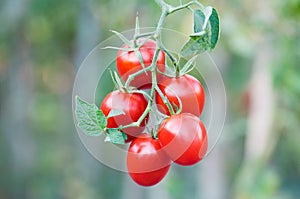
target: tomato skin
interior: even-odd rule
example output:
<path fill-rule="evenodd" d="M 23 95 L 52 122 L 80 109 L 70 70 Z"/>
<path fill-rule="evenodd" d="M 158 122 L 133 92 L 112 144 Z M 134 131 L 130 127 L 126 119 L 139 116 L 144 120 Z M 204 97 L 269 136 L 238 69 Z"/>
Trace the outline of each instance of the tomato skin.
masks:
<path fill-rule="evenodd" d="M 178 108 L 179 106 L 179 102 L 177 96 L 181 99 L 182 105 L 182 113 L 191 113 L 197 116 L 201 115 L 204 106 L 205 98 L 205 94 L 204 89 L 200 82 L 195 78 L 190 75 L 186 74 L 179 77 L 172 77 L 174 78 L 167 77 L 163 78 L 158 84 L 158 85 L 162 92 L 170 102 L 174 110 L 176 110 L 173 104 L 174 102 Z M 170 115 L 169 110 L 158 93 L 156 91 L 156 103 L 159 111 L 168 115 Z"/>
<path fill-rule="evenodd" d="M 137 72 L 143 69 L 143 68 L 135 52 L 133 51 L 125 51 L 119 50 L 117 54 L 116 63 L 116 67 L 119 74 L 124 81 L 127 81 L 129 75 Z M 155 41 L 149 39 L 139 48 L 145 67 L 149 67 L 151 64 L 154 56 L 156 45 Z M 131 81 L 130 85 L 142 89 L 146 89 L 151 87 L 152 83 L 152 79 L 151 72 L 149 71 L 136 77 Z M 164 73 L 165 69 L 165 55 L 163 51 L 160 51 L 158 55 L 157 64 L 158 70 Z M 157 72 L 157 80 L 160 80 L 163 76 Z M 121 48 L 129 48 L 125 43 Z M 138 42 L 143 42 L 143 40 L 138 40 Z"/>
<path fill-rule="evenodd" d="M 206 153 L 208 144 L 206 132 L 205 128 L 203 124 L 199 118 L 189 113 L 181 113 L 183 114 L 174 115 L 170 117 L 163 121 L 158 130 L 158 139 L 160 144 L 162 148 L 174 162 L 180 165 L 187 166 L 193 165 L 200 161 L 204 157 Z"/>
<path fill-rule="evenodd" d="M 168 171 L 171 165 L 171 161 L 161 148 L 161 147 L 157 139 L 151 138 L 148 134 L 143 134 L 136 138 L 132 141 L 128 150 L 127 161 L 127 167 L 130 177 L 138 184 L 142 186 L 152 186 L 160 182 L 164 178 Z"/>
<path fill-rule="evenodd" d="M 117 90 L 110 93 L 104 98 L 100 107 L 100 108 L 106 117 L 111 110 L 122 110 L 125 114 L 120 115 L 108 118 L 107 128 L 116 128 L 122 125 L 127 125 L 138 120 L 145 110 L 148 103 L 146 99 L 142 94 L 136 93 L 128 93 L 122 92 Z M 145 123 L 147 122 L 148 116 L 142 122 L 140 127 L 131 127 L 123 129 L 122 131 L 127 134 L 127 138 L 126 142 L 130 141 L 135 137 L 142 133 L 145 127 Z"/>

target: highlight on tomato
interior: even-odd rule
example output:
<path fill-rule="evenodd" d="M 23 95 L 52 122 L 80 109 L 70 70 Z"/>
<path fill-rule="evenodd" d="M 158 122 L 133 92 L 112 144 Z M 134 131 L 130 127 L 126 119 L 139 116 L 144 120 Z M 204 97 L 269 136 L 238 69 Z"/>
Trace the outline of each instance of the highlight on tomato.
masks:
<path fill-rule="evenodd" d="M 127 125 L 137 121 L 142 115 L 146 108 L 148 103 L 146 99 L 142 94 L 138 93 L 128 93 L 117 90 L 108 94 L 104 99 L 100 107 L 100 108 L 106 117 L 112 110 L 116 110 L 124 112 L 124 114 L 122 114 L 108 118 L 107 123 L 107 128 L 118 128 L 116 127 Z M 124 128 L 122 131 L 127 134 L 127 138 L 126 142 L 130 142 L 134 137 L 136 137 L 144 131 L 146 123 L 148 119 L 148 115 L 143 121 L 140 126 L 134 127 Z"/>
<path fill-rule="evenodd" d="M 180 105 L 178 98 L 181 100 L 182 106 L 182 113 L 190 113 L 195 115 L 200 116 L 204 107 L 205 99 L 205 94 L 204 89 L 201 83 L 194 77 L 188 74 L 177 77 L 164 77 L 161 82 L 158 83 L 158 87 L 159 87 L 163 94 L 169 101 L 172 106 L 173 110 L 176 110 Z M 170 116 L 170 112 L 167 106 L 159 94 L 156 91 L 156 103 L 159 111 Z"/>
<path fill-rule="evenodd" d="M 171 163 L 170 159 L 161 148 L 158 140 L 153 138 L 148 134 L 143 134 L 136 138 L 132 141 L 129 147 L 127 157 L 127 167 L 130 177 L 138 184 L 142 186 L 152 186 L 160 182 L 164 178 L 168 171 L 170 167 Z"/>
<path fill-rule="evenodd" d="M 116 61 L 116 67 L 119 74 L 124 81 L 127 81 L 129 75 L 133 74 L 143 69 L 143 65 L 142 65 L 138 56 L 134 50 L 129 50 L 127 51 L 123 50 L 119 50 L 117 54 Z M 140 54 L 143 61 L 144 67 L 146 68 L 150 66 L 152 62 L 156 48 L 156 42 L 150 39 L 147 40 L 143 39 L 139 39 L 136 43 L 143 43 L 138 50 Z M 130 86 L 136 87 L 142 89 L 150 88 L 152 84 L 152 78 L 151 71 L 147 71 L 142 73 L 134 78 L 130 83 Z M 160 49 L 157 59 L 156 66 L 158 71 L 165 72 L 165 53 Z M 162 78 L 162 74 L 156 73 L 158 82 Z M 125 49 L 131 49 L 126 43 L 120 48 Z"/>
<path fill-rule="evenodd" d="M 187 166 L 193 165 L 197 163 L 202 160 L 206 153 L 208 145 L 206 130 L 203 124 L 199 118 L 192 114 L 188 113 L 183 113 L 174 115 L 173 115 L 162 122 L 158 130 L 158 139 L 161 146 L 166 153 L 171 159 L 171 160 L 180 165 Z"/>

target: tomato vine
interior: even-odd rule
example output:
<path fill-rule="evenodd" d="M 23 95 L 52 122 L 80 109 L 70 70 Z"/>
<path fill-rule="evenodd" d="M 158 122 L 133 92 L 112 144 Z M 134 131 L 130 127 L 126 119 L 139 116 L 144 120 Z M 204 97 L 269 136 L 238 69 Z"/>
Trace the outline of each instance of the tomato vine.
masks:
<path fill-rule="evenodd" d="M 136 18 L 135 32 L 132 40 L 127 39 L 124 35 L 116 31 L 111 31 L 125 43 L 120 47 L 109 46 L 105 47 L 118 50 L 116 57 L 116 64 L 117 72 L 111 72 L 112 79 L 117 89 L 106 96 L 99 109 L 96 105 L 88 103 L 76 96 L 76 108 L 75 113 L 78 125 L 86 135 L 97 136 L 105 132 L 107 141 L 117 144 L 124 144 L 133 140 L 129 148 L 127 162 L 131 170 L 136 162 L 130 157 L 137 157 L 143 161 L 153 161 L 160 157 L 166 157 L 158 153 L 157 149 L 165 151 L 168 157 L 165 164 L 153 171 L 145 171 L 148 177 L 153 177 L 152 181 L 144 182 L 135 171 L 130 171 L 131 176 L 139 185 L 150 186 L 156 184 L 164 177 L 170 166 L 170 161 L 183 165 L 191 165 L 200 161 L 205 155 L 207 148 L 207 139 L 205 127 L 199 118 L 203 109 L 205 96 L 203 87 L 197 79 L 187 74 L 195 67 L 194 62 L 198 54 L 214 49 L 219 37 L 219 18 L 216 10 L 210 6 L 205 7 L 199 1 L 195 0 L 174 7 L 163 0 L 155 0 L 161 9 L 161 14 L 156 27 L 154 31 L 144 33 L 140 33 L 139 18 Z M 162 32 L 165 21 L 168 16 L 183 9 L 188 9 L 194 13 L 194 32 L 189 35 L 189 39 L 183 46 L 177 58 L 164 46 L 162 39 Z M 151 136 L 145 136 L 145 128 L 150 114 L 156 111 L 165 116 L 158 129 L 149 129 Z M 137 153 L 148 153 L 152 155 L 150 160 Z M 174 138 L 175 147 L 167 147 Z M 135 149 L 143 145 L 147 145 L 149 149 Z M 165 57 L 170 60 L 172 67 L 168 66 Z M 174 72 L 170 74 L 165 72 L 166 68 Z M 189 130 L 189 138 L 183 135 Z M 152 109 L 154 105 L 159 106 L 157 109 Z M 180 155 L 175 157 L 174 151 Z M 176 129 L 170 127 L 176 125 Z M 182 147 L 183 142 L 186 146 Z"/>

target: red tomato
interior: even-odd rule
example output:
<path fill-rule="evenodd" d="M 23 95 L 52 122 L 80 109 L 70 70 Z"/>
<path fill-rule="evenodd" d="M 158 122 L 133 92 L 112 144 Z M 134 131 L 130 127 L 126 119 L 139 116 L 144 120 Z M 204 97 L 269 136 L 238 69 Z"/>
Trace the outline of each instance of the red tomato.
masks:
<path fill-rule="evenodd" d="M 100 108 L 106 117 L 109 114 L 111 110 L 121 110 L 126 114 L 123 114 L 109 118 L 107 126 L 109 128 L 116 128 L 122 125 L 127 125 L 138 120 L 145 110 L 148 103 L 146 99 L 142 94 L 136 93 L 127 93 L 119 91 L 113 91 L 106 96 L 103 101 Z M 142 133 L 145 127 L 146 121 L 147 123 L 148 115 L 142 123 L 140 127 L 132 127 L 123 129 L 123 132 L 126 133 L 128 137 L 126 141 L 129 142 L 135 137 Z"/>
<path fill-rule="evenodd" d="M 175 163 L 186 166 L 195 164 L 203 158 L 206 153 L 208 144 L 206 132 L 205 128 L 203 124 L 199 118 L 189 113 L 181 113 L 183 114 L 174 115 L 170 117 L 163 121 L 158 130 L 158 139 L 160 144 L 162 148 Z"/>
<path fill-rule="evenodd" d="M 132 141 L 128 150 L 127 161 L 127 167 L 130 177 L 138 184 L 144 186 L 152 186 L 160 182 L 164 178 L 168 171 L 170 167 L 171 161 L 169 157 L 165 154 L 160 145 L 157 139 L 151 138 L 148 134 L 143 134 Z"/>
<path fill-rule="evenodd" d="M 158 85 L 162 92 L 170 102 L 174 110 L 175 110 L 174 102 L 178 108 L 179 107 L 178 96 L 181 100 L 182 104 L 182 113 L 191 113 L 197 116 L 200 116 L 204 106 L 205 98 L 205 93 L 203 87 L 199 81 L 191 75 L 186 74 L 179 77 L 169 78 L 171 77 L 165 77 L 162 81 L 158 83 Z M 170 115 L 169 110 L 158 93 L 156 91 L 156 102 L 159 110 L 163 113 Z"/>
<path fill-rule="evenodd" d="M 138 71 L 142 70 L 143 68 L 135 52 L 133 51 L 125 51 L 119 50 L 117 54 L 116 63 L 117 70 L 122 79 L 125 81 L 127 80 L 129 75 L 137 72 Z M 141 55 L 144 63 L 145 67 L 149 67 L 151 65 L 155 51 L 156 47 L 156 42 L 152 40 L 147 40 L 139 49 Z M 152 79 L 151 72 L 149 71 L 147 72 L 142 74 L 136 77 L 131 81 L 130 86 L 133 86 L 139 88 L 149 88 L 151 87 Z M 157 66 L 159 70 L 159 71 L 164 72 L 165 70 L 165 55 L 163 51 L 160 51 L 158 57 L 157 62 Z M 157 78 L 158 80 L 162 78 L 161 74 L 157 73 Z M 129 48 L 125 43 L 122 47 L 123 48 Z M 138 42 L 143 42 L 143 40 L 139 40 Z"/>

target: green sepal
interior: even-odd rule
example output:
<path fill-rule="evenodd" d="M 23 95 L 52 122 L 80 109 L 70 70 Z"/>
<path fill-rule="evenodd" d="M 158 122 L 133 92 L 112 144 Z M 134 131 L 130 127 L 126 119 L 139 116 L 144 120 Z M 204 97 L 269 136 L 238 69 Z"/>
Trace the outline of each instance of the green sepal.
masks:
<path fill-rule="evenodd" d="M 131 46 L 131 44 L 129 40 L 122 34 L 114 30 L 111 30 L 112 33 L 113 31 L 114 35 L 115 33 L 117 37 L 118 36 L 127 46 Z"/>

